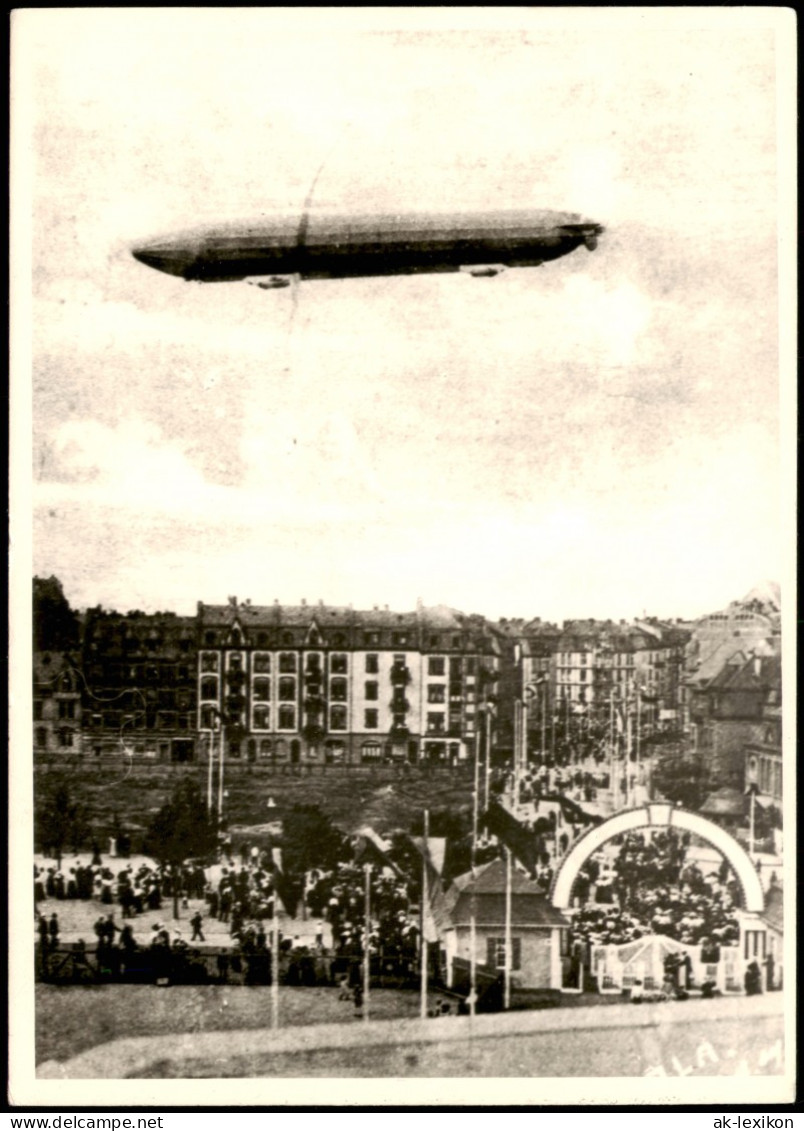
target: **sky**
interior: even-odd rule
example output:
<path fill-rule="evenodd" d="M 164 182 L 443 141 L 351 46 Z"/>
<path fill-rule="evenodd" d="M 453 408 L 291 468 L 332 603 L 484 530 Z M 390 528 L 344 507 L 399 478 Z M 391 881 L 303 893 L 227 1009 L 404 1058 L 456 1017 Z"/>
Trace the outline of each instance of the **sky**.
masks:
<path fill-rule="evenodd" d="M 740 597 L 762 578 L 780 578 L 790 526 L 784 522 L 780 437 L 778 31 L 763 10 L 441 10 L 123 9 L 76 9 L 14 13 L 16 208 L 30 200 L 31 335 L 32 451 L 33 571 L 58 576 L 72 605 L 194 612 L 196 601 L 316 602 L 411 609 L 418 599 L 495 617 L 697 617 Z M 535 207 L 575 211 L 606 226 L 597 250 L 485 280 L 461 275 L 311 282 L 267 293 L 240 283 L 198 285 L 155 272 L 131 259 L 133 241 L 202 221 L 300 210 L 319 169 L 312 207 L 350 211 Z"/>

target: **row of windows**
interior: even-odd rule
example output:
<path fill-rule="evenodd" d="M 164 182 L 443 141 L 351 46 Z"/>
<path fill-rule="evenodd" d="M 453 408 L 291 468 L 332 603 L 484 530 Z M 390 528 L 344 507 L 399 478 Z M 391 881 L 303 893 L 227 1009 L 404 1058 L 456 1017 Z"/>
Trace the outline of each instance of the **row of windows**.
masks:
<path fill-rule="evenodd" d="M 277 729 L 292 731 L 297 729 L 297 712 L 295 707 L 281 704 L 276 713 Z M 329 729 L 333 731 L 348 731 L 348 712 L 346 707 L 334 706 L 329 709 Z M 252 730 L 271 730 L 271 709 L 267 706 L 255 706 L 252 711 Z M 428 712 L 427 717 L 427 732 L 436 734 L 447 733 L 447 716 L 442 712 Z M 208 706 L 202 706 L 200 714 L 200 728 L 204 730 L 213 730 L 217 727 L 215 710 Z M 372 708 L 366 708 L 363 713 L 363 725 L 365 729 L 379 729 L 379 710 Z M 404 712 L 393 713 L 393 726 L 401 727 L 406 725 L 406 716 Z M 449 715 L 449 730 L 461 729 L 461 717 Z"/>
<path fill-rule="evenodd" d="M 294 652 L 280 652 L 278 658 L 278 669 L 279 673 L 296 674 L 299 656 Z M 217 652 L 203 652 L 200 657 L 200 671 L 218 674 L 220 658 Z M 334 653 L 329 656 L 329 674 L 346 674 L 348 670 L 348 655 L 341 653 Z M 252 668 L 255 673 L 267 674 L 271 672 L 272 657 L 270 653 L 255 653 L 252 658 Z M 444 676 L 447 670 L 447 657 L 428 656 L 427 669 L 429 675 Z M 364 669 L 367 674 L 379 673 L 379 653 L 367 653 L 364 657 Z M 319 654 L 311 653 L 306 656 L 305 670 L 308 675 L 321 670 Z M 227 654 L 228 670 L 243 670 L 243 654 L 236 652 Z M 461 657 L 449 657 L 449 672 L 451 677 L 459 678 L 462 670 Z M 475 675 L 475 659 L 471 657 L 463 661 L 463 669 L 468 676 Z M 405 654 L 394 655 L 394 663 L 404 665 L 406 661 Z"/>
<path fill-rule="evenodd" d="M 75 743 L 75 732 L 66 728 L 61 728 L 55 732 L 58 747 L 72 748 Z M 43 727 L 37 727 L 34 731 L 34 740 L 36 748 L 41 750 L 49 748 L 49 732 L 47 728 Z"/>
<path fill-rule="evenodd" d="M 294 676 L 279 677 L 277 698 L 281 701 L 295 701 L 297 694 L 297 682 Z M 201 679 L 200 690 L 200 700 L 218 702 L 219 692 L 217 676 L 206 676 Z M 252 699 L 256 701 L 267 701 L 272 698 L 270 681 L 267 677 L 259 676 L 254 678 L 251 689 Z M 329 700 L 346 701 L 348 697 L 348 683 L 344 677 L 333 677 L 329 685 Z M 427 689 L 427 701 L 434 704 L 446 702 L 447 684 L 428 684 Z M 364 681 L 364 700 L 371 701 L 378 701 L 380 685 L 378 681 Z M 450 686 L 450 699 L 462 698 L 461 685 Z"/>

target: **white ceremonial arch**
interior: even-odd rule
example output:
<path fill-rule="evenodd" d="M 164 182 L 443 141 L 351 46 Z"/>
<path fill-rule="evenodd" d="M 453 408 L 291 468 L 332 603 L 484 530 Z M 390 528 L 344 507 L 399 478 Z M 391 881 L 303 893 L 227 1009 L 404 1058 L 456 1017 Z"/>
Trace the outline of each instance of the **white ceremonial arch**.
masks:
<path fill-rule="evenodd" d="M 651 803 L 641 807 L 620 812 L 598 825 L 591 828 L 576 841 L 558 866 L 554 876 L 550 894 L 553 905 L 560 910 L 568 910 L 571 904 L 572 890 L 580 869 L 591 854 L 615 836 L 646 827 L 684 830 L 696 835 L 721 852 L 735 872 L 742 892 L 743 911 L 760 915 L 764 909 L 764 895 L 758 874 L 747 853 L 731 835 L 707 819 L 668 803 Z"/>

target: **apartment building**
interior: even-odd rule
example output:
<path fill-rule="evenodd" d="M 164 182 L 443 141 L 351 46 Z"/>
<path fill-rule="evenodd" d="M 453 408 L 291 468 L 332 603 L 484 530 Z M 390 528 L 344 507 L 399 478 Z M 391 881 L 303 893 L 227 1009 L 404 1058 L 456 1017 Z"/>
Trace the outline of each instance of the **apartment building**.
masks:
<path fill-rule="evenodd" d="M 123 614 L 90 608 L 82 617 L 81 671 L 80 684 L 82 711 L 83 753 L 86 759 L 124 755 L 171 763 L 194 762 L 197 758 L 196 712 L 197 630 L 195 618 L 168 613 L 145 614 L 134 612 Z"/>
<path fill-rule="evenodd" d="M 402 613 L 379 607 L 364 611 L 320 604 L 258 606 L 231 598 L 227 605 L 198 605 L 197 727 L 203 748 L 217 752 L 223 742 L 225 758 L 237 761 L 367 763 L 384 761 L 456 763 L 467 758 L 474 745 L 481 711 L 499 665 L 499 645 L 482 620 L 441 606 Z"/>

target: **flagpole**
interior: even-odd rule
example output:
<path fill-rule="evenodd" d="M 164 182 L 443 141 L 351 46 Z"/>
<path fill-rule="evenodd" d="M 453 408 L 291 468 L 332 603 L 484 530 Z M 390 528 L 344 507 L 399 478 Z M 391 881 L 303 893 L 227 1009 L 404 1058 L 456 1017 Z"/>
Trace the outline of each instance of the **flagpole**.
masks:
<path fill-rule="evenodd" d="M 370 962 L 370 885 L 371 865 L 367 863 L 364 867 L 365 871 L 365 934 L 364 957 L 364 994 L 363 1017 L 365 1023 L 369 1021 Z"/>
<path fill-rule="evenodd" d="M 475 865 L 477 847 L 478 827 L 479 787 L 479 757 L 481 737 L 481 731 L 478 727 L 475 736 L 474 784 L 473 789 L 473 824 L 472 833 L 471 864 L 473 870 Z"/>
<path fill-rule="evenodd" d="M 420 1018 L 426 1018 L 427 1014 L 427 942 L 425 938 L 425 910 L 428 897 L 427 884 L 427 861 L 429 826 L 429 814 L 426 808 L 424 812 L 423 831 L 422 887 L 421 896 L 421 909 L 420 922 L 421 930 L 420 953 Z"/>
<path fill-rule="evenodd" d="M 271 849 L 272 869 L 273 900 L 272 937 L 271 947 L 272 955 L 271 996 L 272 1000 L 272 1029 L 279 1029 L 279 976 L 280 972 L 279 961 L 278 905 L 279 901 L 276 879 L 276 864 L 273 854 L 275 850 L 272 845 Z"/>
<path fill-rule="evenodd" d="M 478 826 L 479 780 L 479 760 L 480 730 L 478 729 L 475 736 L 475 753 L 473 799 L 473 824 L 471 850 L 471 868 L 473 881 L 475 877 Z M 475 1012 L 476 984 L 476 921 L 475 917 L 476 899 L 473 883 L 470 920 L 470 992 L 469 996 L 470 1016 L 474 1018 Z"/>
<path fill-rule="evenodd" d="M 521 721 L 522 743 L 522 772 L 526 771 L 528 763 L 528 717 L 527 688 L 522 702 Z"/>
<path fill-rule="evenodd" d="M 505 908 L 505 956 L 504 979 L 504 1010 L 510 1009 L 511 989 L 511 949 L 512 945 L 511 930 L 512 876 L 512 853 L 506 844 L 505 850 L 506 868 Z"/>
<path fill-rule="evenodd" d="M 213 808 L 213 770 L 214 748 L 214 729 L 210 729 L 207 746 L 208 764 L 207 803 L 207 812 L 211 820 Z"/>
<path fill-rule="evenodd" d="M 636 759 L 637 779 L 639 779 L 641 772 L 641 748 L 640 741 L 641 719 L 641 707 L 642 689 L 638 684 L 635 691 L 636 697 L 636 728 L 635 745 Z M 648 800 L 651 796 L 648 792 Z"/>
<path fill-rule="evenodd" d="M 543 679 L 542 709 L 541 728 L 541 763 L 544 764 L 546 752 L 546 717 L 548 685 L 546 679 Z"/>
<path fill-rule="evenodd" d="M 490 705 L 487 704 L 485 710 L 486 735 L 485 764 L 485 789 L 484 806 L 487 811 L 489 803 L 491 768 L 491 712 Z"/>
<path fill-rule="evenodd" d="M 219 732 L 219 771 L 218 794 L 218 819 L 220 824 L 222 820 L 223 806 L 224 759 L 224 728 L 221 720 Z"/>

